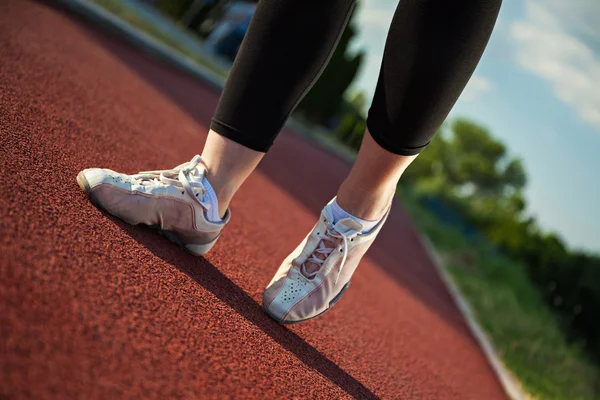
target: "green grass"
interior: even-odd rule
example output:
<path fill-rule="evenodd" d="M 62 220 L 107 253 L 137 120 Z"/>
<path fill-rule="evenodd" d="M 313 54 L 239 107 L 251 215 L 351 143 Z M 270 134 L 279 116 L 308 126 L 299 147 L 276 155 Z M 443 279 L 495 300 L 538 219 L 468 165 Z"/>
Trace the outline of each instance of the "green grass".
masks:
<path fill-rule="evenodd" d="M 543 302 L 537 290 L 526 276 L 524 267 L 497 253 L 484 240 L 469 240 L 456 229 L 444 225 L 418 203 L 418 194 L 406 187 L 398 191 L 402 202 L 416 224 L 430 239 L 436 248 L 451 276 L 473 309 L 480 324 L 487 333 L 507 367 L 520 382 L 526 392 L 539 399 L 594 399 L 600 397 L 600 368 L 589 361 L 578 345 L 568 343 L 555 317 Z"/>
<path fill-rule="evenodd" d="M 171 37 L 155 27 L 150 23 L 137 15 L 131 10 L 118 0 L 91 0 L 96 4 L 102 7 L 108 11 L 134 26 L 150 36 L 175 50 L 193 61 L 200 66 L 206 68 L 225 80 L 227 76 L 227 72 L 223 67 L 216 63 L 210 58 L 191 50 L 187 48 Z M 197 39 L 200 43 L 200 38 Z"/>

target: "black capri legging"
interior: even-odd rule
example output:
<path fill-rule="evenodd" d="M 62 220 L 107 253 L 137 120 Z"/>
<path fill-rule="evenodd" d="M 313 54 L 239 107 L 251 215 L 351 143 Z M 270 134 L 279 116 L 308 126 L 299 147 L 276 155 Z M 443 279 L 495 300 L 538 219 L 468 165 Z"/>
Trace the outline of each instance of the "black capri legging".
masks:
<path fill-rule="evenodd" d="M 482 54 L 490 36 L 500 8 L 501 0 L 400 0 L 389 30 L 380 73 L 373 101 L 368 114 L 367 123 L 368 129 L 375 141 L 386 150 L 401 155 L 413 155 L 419 153 L 428 143 L 449 112 L 471 76 Z M 326 65 L 355 6 L 355 0 L 260 0 L 257 9 L 233 66 L 221 97 L 211 125 L 214 131 L 251 149 L 266 152 L 272 144 L 288 116 L 317 79 Z"/>

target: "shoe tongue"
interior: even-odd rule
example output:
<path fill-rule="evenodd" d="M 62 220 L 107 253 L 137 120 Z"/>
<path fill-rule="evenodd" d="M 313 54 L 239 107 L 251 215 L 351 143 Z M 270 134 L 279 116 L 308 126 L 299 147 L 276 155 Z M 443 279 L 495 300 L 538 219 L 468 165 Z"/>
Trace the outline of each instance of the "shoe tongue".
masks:
<path fill-rule="evenodd" d="M 198 165 L 188 176 L 191 181 L 198 182 L 202 183 L 203 180 L 206 172 L 206 168 L 200 165 Z"/>
<path fill-rule="evenodd" d="M 357 221 L 352 218 L 345 218 L 340 220 L 335 223 L 335 228 L 338 232 L 342 233 L 346 233 L 350 231 L 354 231 L 361 232 L 363 228 L 363 226 Z"/>

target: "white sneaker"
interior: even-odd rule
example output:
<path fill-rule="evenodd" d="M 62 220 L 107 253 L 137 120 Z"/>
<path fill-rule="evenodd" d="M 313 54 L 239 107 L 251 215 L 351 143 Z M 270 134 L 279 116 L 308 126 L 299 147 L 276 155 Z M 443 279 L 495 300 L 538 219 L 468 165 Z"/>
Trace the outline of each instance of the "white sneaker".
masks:
<path fill-rule="evenodd" d="M 149 171 L 131 175 L 122 174 L 106 169 L 95 168 L 82 170 L 77 177 L 78 184 L 89 197 L 93 204 L 132 225 L 143 224 L 157 228 L 169 239 L 195 255 L 203 255 L 209 251 L 216 242 L 223 228 L 231 216 L 228 209 L 222 222 L 214 223 L 207 220 L 204 212 L 211 206 L 203 200 L 205 189 L 202 183 L 207 168 L 201 163 L 201 157 L 197 155 L 190 161 L 169 170 Z"/>
<path fill-rule="evenodd" d="M 363 228 L 361 224 L 352 218 L 344 218 L 333 225 L 333 217 L 330 209 L 331 201 L 322 211 L 320 219 L 312 231 L 296 249 L 282 264 L 263 294 L 263 307 L 266 313 L 279 322 L 284 324 L 299 322 L 316 317 L 328 310 L 337 302 L 350 283 L 351 278 L 361 259 L 376 237 L 389 214 L 389 210 L 377 225 L 367 233 L 361 234 Z"/>

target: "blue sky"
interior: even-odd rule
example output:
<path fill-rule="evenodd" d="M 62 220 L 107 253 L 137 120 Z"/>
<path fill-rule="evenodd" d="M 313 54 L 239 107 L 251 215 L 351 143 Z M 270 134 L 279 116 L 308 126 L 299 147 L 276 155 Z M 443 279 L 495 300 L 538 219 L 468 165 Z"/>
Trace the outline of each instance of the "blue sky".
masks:
<path fill-rule="evenodd" d="M 529 180 L 526 191 L 530 214 L 535 215 L 543 229 L 558 233 L 571 248 L 590 250 L 600 254 L 600 3 L 596 0 L 504 0 L 496 27 L 485 53 L 474 75 L 449 117 L 467 117 L 486 126 L 507 145 L 511 153 L 523 159 Z M 355 86 L 372 96 L 378 73 L 387 30 L 398 0 L 363 0 L 356 21 L 361 33 L 354 45 L 365 50 L 367 57 Z"/>

